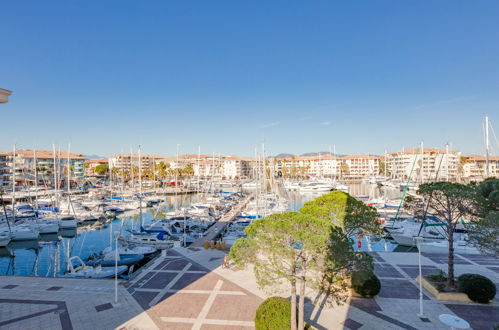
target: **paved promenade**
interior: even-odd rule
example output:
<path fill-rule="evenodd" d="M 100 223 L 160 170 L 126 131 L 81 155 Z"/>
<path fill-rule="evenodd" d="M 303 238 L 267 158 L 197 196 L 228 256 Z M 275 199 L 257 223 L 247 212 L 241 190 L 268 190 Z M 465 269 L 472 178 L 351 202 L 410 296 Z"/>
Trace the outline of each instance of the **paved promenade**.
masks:
<path fill-rule="evenodd" d="M 17 277 L 7 276 L 1 277 L 0 294 L 0 329 L 232 329 L 252 329 L 255 311 L 261 301 L 272 294 L 258 289 L 251 270 L 222 269 L 220 265 L 226 252 L 196 248 L 177 248 L 158 258 L 131 281 L 121 283 L 119 287 L 119 305 L 114 304 L 114 280 L 99 280 Z M 438 316 L 443 313 L 454 314 L 466 319 L 474 329 L 490 329 L 499 323 L 499 297 L 490 305 L 470 304 L 438 301 L 425 292 L 424 305 L 427 320 L 423 321 L 416 316 L 419 310 L 418 286 L 414 279 L 418 272 L 416 253 L 372 253 L 376 260 L 375 269 L 382 283 L 382 290 L 375 299 L 353 298 L 341 306 L 330 306 L 324 303 L 324 298 L 313 291 L 308 291 L 306 312 L 309 323 L 319 329 L 449 329 L 438 320 Z M 478 272 L 499 283 L 499 260 L 478 256 L 457 256 L 457 273 Z M 422 258 L 424 273 L 432 273 L 439 269 L 445 269 L 445 257 L 440 255 L 427 255 Z M 288 298 L 288 290 L 285 286 L 279 294 Z"/>

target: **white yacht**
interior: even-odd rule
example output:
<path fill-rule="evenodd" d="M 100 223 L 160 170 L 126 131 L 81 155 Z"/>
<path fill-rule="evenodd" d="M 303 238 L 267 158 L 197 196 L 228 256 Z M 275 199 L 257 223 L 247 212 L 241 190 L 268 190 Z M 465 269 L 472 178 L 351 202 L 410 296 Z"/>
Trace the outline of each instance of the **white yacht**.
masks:
<path fill-rule="evenodd" d="M 108 278 L 113 277 L 117 274 L 119 275 L 124 273 L 129 267 L 123 265 L 116 267 L 87 266 L 79 256 L 73 256 L 68 260 L 68 264 L 70 269 L 63 277 L 82 278 Z M 75 267 L 74 262 L 79 265 Z"/>
<path fill-rule="evenodd" d="M 1 247 L 5 247 L 10 243 L 11 239 L 11 235 L 10 232 L 0 232 L 0 249 Z"/>

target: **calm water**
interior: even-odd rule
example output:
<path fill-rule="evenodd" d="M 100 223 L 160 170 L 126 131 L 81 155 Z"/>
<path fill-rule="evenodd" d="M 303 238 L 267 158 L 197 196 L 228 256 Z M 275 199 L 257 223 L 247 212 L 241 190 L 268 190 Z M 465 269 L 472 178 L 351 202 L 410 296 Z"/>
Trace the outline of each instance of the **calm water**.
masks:
<path fill-rule="evenodd" d="M 113 232 L 130 229 L 139 229 L 140 217 L 138 210 L 125 214 L 114 220 L 101 229 L 86 229 L 78 228 L 78 232 L 62 232 L 56 235 L 42 237 L 42 241 L 11 242 L 7 249 L 0 249 L 0 275 L 52 276 L 64 274 L 67 266 L 68 245 L 71 257 L 77 255 L 84 259 L 93 253 L 97 253 L 110 246 L 110 242 L 113 238 Z M 197 200 L 199 196 L 193 195 L 167 197 L 165 202 L 153 208 L 143 210 L 142 219 L 144 224 L 150 223 L 153 219 L 163 217 L 162 213 L 174 209 L 176 204 L 181 207 Z M 349 187 L 351 195 L 377 197 L 386 195 L 390 198 L 400 197 L 400 191 L 381 189 L 375 185 L 361 184 L 354 184 Z M 394 251 L 398 246 L 384 239 L 376 240 L 363 237 L 361 241 L 361 248 L 357 247 L 357 239 L 355 238 L 355 249 L 362 251 Z M 321 195 L 319 194 L 300 194 L 296 192 L 289 192 L 288 196 L 292 211 L 298 211 L 304 203 Z"/>
<path fill-rule="evenodd" d="M 62 232 L 52 235 L 43 235 L 40 241 L 11 242 L 7 248 L 0 249 L 0 275 L 9 275 L 48 276 L 61 275 L 66 271 L 67 265 L 68 245 L 71 256 L 79 256 L 84 259 L 93 253 L 98 253 L 110 245 L 111 238 L 114 245 L 113 232 L 130 229 L 139 229 L 140 219 L 139 211 L 133 211 L 124 214 L 111 222 L 101 229 L 88 229 L 78 228 L 77 232 Z M 162 217 L 162 213 L 174 209 L 177 202 L 180 207 L 196 201 L 198 197 L 194 195 L 167 197 L 165 202 L 153 208 L 143 209 L 142 215 L 143 223 L 148 225 L 154 218 Z"/>

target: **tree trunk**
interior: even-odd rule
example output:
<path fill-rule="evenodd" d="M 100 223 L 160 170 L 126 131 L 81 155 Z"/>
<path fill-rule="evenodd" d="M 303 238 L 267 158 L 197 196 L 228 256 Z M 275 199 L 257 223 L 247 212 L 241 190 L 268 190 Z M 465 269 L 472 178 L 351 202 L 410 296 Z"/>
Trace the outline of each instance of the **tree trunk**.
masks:
<path fill-rule="evenodd" d="M 302 276 L 301 283 L 299 300 L 299 304 L 298 323 L 298 329 L 300 330 L 304 329 L 304 311 L 305 295 L 306 279 Z"/>
<path fill-rule="evenodd" d="M 455 286 L 454 279 L 454 257 L 453 236 L 453 227 L 449 225 L 448 236 L 448 264 L 447 285 L 449 288 Z"/>
<path fill-rule="evenodd" d="M 291 282 L 291 326 L 291 330 L 297 330 L 297 320 L 296 309 L 297 311 L 296 300 L 297 297 L 296 292 L 296 281 L 294 278 Z"/>

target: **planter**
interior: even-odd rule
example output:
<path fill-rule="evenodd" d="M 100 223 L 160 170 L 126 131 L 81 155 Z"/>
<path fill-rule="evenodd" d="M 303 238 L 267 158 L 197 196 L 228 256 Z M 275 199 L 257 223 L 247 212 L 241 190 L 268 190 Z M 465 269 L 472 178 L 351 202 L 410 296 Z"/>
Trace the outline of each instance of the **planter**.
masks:
<path fill-rule="evenodd" d="M 467 294 L 459 292 L 441 292 L 430 282 L 423 277 L 422 284 L 422 286 L 438 300 L 444 301 L 448 301 L 467 302 L 474 303 L 468 298 Z M 417 282 L 421 281 L 419 275 L 416 279 L 416 283 Z"/>

